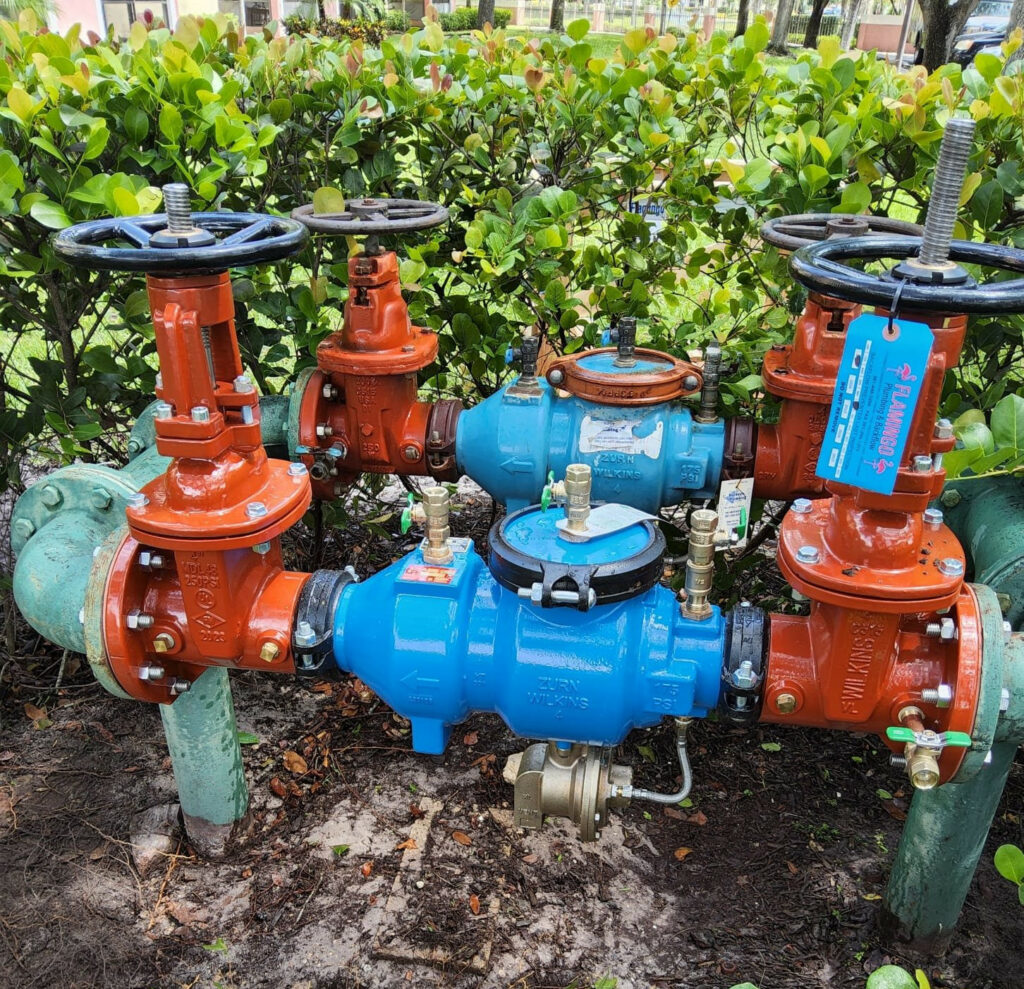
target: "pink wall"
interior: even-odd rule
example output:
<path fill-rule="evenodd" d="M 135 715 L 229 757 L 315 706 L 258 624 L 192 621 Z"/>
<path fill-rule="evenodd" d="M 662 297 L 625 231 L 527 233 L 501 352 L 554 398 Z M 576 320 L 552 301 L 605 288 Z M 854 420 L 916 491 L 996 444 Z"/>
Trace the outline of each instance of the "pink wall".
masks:
<path fill-rule="evenodd" d="M 100 4 L 95 0 L 58 0 L 57 7 L 57 26 L 60 33 L 65 33 L 73 24 L 77 23 L 81 25 L 81 32 L 84 36 L 88 31 L 93 31 L 99 34 L 103 33 L 104 27 L 100 19 Z"/>

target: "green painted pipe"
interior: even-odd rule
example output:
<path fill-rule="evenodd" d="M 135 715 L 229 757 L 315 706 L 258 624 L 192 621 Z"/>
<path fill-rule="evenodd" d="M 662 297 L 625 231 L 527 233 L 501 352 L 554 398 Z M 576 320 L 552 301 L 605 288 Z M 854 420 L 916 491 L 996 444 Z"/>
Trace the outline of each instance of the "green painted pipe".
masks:
<path fill-rule="evenodd" d="M 49 640 L 87 656 L 97 679 L 115 696 L 128 697 L 116 682 L 107 662 L 100 621 L 107 573 L 115 550 L 121 541 L 129 497 L 165 470 L 169 461 L 150 446 L 121 470 L 95 465 L 77 464 L 62 468 L 40 480 L 18 499 L 12 517 L 12 545 L 17 556 L 13 589 L 19 609 L 29 624 Z M 193 843 L 206 854 L 220 854 L 234 822 L 244 815 L 248 800 L 227 670 L 210 668 L 170 705 L 159 705 L 186 827 Z"/>
<path fill-rule="evenodd" d="M 983 625 L 982 679 L 978 709 L 971 734 L 975 743 L 966 755 L 962 767 L 953 781 L 934 789 L 915 792 L 884 899 L 882 922 L 888 933 L 922 951 L 941 953 L 947 946 L 965 900 L 1019 744 L 1024 740 L 1024 634 L 1006 635 L 994 590 L 975 586 Z"/>
<path fill-rule="evenodd" d="M 977 866 L 1017 749 L 1016 742 L 1001 742 L 993 746 L 991 760 L 975 778 L 965 783 L 951 783 L 929 790 L 915 792 L 885 896 L 882 923 L 889 934 L 909 943 L 914 949 L 937 954 L 945 949 L 953 932 Z"/>
<path fill-rule="evenodd" d="M 248 802 L 248 792 L 245 779 L 228 674 L 226 669 L 210 668 L 193 682 L 191 689 L 169 705 L 159 705 L 178 790 L 181 809 L 190 839 L 202 854 L 212 856 L 222 854 L 235 822 L 244 816 Z"/>
<path fill-rule="evenodd" d="M 168 461 L 151 449 L 121 470 L 98 465 L 75 464 L 59 469 L 30 487 L 18 500 L 12 514 L 12 547 L 17 557 L 13 581 L 14 596 L 19 610 L 32 627 L 52 642 L 79 653 L 87 650 L 80 616 L 85 603 L 95 550 L 123 523 L 129 497 L 164 470 Z"/>
<path fill-rule="evenodd" d="M 289 459 L 289 446 L 288 437 L 289 417 L 291 398 L 287 395 L 262 395 L 260 399 L 260 420 L 262 441 L 268 455 L 273 458 Z M 156 439 L 154 422 L 156 407 L 161 403 L 157 400 L 151 403 L 139 416 L 131 431 L 128 447 L 129 457 L 138 458 L 154 447 Z"/>
<path fill-rule="evenodd" d="M 990 586 L 1002 596 L 1003 612 L 1014 628 L 1020 628 L 1024 621 L 1024 478 L 1016 475 L 984 479 L 952 481 L 946 486 L 939 501 L 946 522 L 961 541 L 973 566 L 973 581 Z"/>

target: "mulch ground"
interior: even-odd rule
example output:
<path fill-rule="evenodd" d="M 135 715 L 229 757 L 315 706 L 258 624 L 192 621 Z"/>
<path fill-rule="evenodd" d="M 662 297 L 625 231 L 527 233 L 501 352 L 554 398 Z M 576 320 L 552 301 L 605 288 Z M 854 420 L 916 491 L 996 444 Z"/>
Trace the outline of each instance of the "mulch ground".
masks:
<path fill-rule="evenodd" d="M 916 959 L 885 944 L 876 924 L 880 902 L 910 796 L 876 739 L 810 730 L 697 724 L 691 733 L 695 780 L 691 807 L 666 809 L 638 803 L 617 817 L 596 845 L 580 845 L 571 826 L 556 822 L 540 832 L 520 832 L 511 826 L 511 788 L 500 778 L 505 759 L 523 747 L 495 716 L 479 716 L 457 729 L 442 761 L 410 752 L 408 726 L 357 682 L 310 684 L 249 673 L 232 677 L 239 728 L 257 739 L 244 748 L 251 809 L 225 859 L 202 862 L 179 832 L 150 871 L 140 876 L 131 845 L 133 815 L 174 799 L 174 785 L 156 710 L 107 696 L 80 667 L 19 624 L 16 652 L 5 657 L 0 756 L 0 984 L 15 987 L 369 987 L 415 985 L 533 989 L 590 985 L 724 987 L 748 981 L 760 987 L 862 987 L 869 971 L 888 961 L 925 969 L 933 987 L 1019 988 L 1024 909 L 990 863 L 999 843 L 1023 843 L 1024 767 L 1015 766 L 952 946 L 942 959 Z M 319 565 L 354 564 L 371 573 L 406 549 L 392 519 L 376 508 L 372 527 L 307 530 L 289 547 L 296 565 L 309 566 L 318 544 Z M 636 768 L 639 785 L 665 788 L 674 778 L 672 735 L 667 728 L 633 733 L 619 755 Z M 490 505 L 470 500 L 452 527 L 483 542 L 491 517 Z M 729 595 L 765 594 L 765 566 L 737 566 Z"/>

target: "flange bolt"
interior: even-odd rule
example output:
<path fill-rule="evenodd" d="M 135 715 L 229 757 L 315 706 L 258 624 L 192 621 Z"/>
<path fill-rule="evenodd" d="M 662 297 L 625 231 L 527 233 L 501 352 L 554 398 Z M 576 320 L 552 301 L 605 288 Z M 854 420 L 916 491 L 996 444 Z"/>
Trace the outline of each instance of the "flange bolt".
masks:
<path fill-rule="evenodd" d="M 812 546 L 805 545 L 800 547 L 797 551 L 796 556 L 797 561 L 806 564 L 815 564 L 819 562 L 820 556 L 818 550 Z"/>
<path fill-rule="evenodd" d="M 250 518 L 256 519 L 265 517 L 267 514 L 267 507 L 261 502 L 251 502 L 246 507 L 246 515 Z"/>
<path fill-rule="evenodd" d="M 170 403 L 164 402 L 160 402 L 156 404 L 154 415 L 157 420 L 166 420 L 172 418 L 173 414 L 173 407 Z"/>
<path fill-rule="evenodd" d="M 791 505 L 791 511 L 798 514 L 806 514 L 811 512 L 812 508 L 812 500 L 805 498 L 796 498 Z"/>
<path fill-rule="evenodd" d="M 141 491 L 130 494 L 127 499 L 127 503 L 129 507 L 137 509 L 145 507 L 149 502 L 149 498 Z"/>
<path fill-rule="evenodd" d="M 303 620 L 298 623 L 293 636 L 293 640 L 296 647 L 301 648 L 312 648 L 316 643 L 316 632 L 308 621 Z"/>
<path fill-rule="evenodd" d="M 47 508 L 56 509 L 63 503 L 63 494 L 55 485 L 47 484 L 42 487 L 40 494 L 43 503 Z"/>
<path fill-rule="evenodd" d="M 948 708 L 953 698 L 953 690 L 951 686 L 944 683 L 935 688 L 926 688 L 921 691 L 921 698 L 924 703 L 931 704 L 939 708 Z"/>
<path fill-rule="evenodd" d="M 252 393 L 255 389 L 253 384 L 247 375 L 243 374 L 234 378 L 233 385 L 235 392 L 241 394 L 247 394 Z"/>
<path fill-rule="evenodd" d="M 198 423 L 207 423 L 210 419 L 210 410 L 204 406 L 195 406 L 190 411 L 192 421 Z"/>
<path fill-rule="evenodd" d="M 305 476 L 308 472 L 306 465 L 300 462 L 292 462 L 289 466 L 288 471 L 289 475 L 295 477 L 300 477 Z"/>
<path fill-rule="evenodd" d="M 175 679 L 170 686 L 170 692 L 174 695 L 179 695 L 188 692 L 191 688 L 191 682 L 183 679 Z"/>
<path fill-rule="evenodd" d="M 165 671 L 163 667 L 154 664 L 150 664 L 140 668 L 138 676 L 140 680 L 147 681 L 156 681 L 162 679 L 165 675 Z"/>
<path fill-rule="evenodd" d="M 915 473 L 926 473 L 931 471 L 933 466 L 933 462 L 931 457 L 927 455 L 914 455 L 912 462 L 912 468 Z"/>
<path fill-rule="evenodd" d="M 944 519 L 943 513 L 940 509 L 934 508 L 926 508 L 923 514 L 923 520 L 925 524 L 936 527 L 942 524 Z"/>
<path fill-rule="evenodd" d="M 946 576 L 962 576 L 964 572 L 964 562 L 956 558 L 943 558 L 938 563 L 938 569 L 940 573 Z"/>

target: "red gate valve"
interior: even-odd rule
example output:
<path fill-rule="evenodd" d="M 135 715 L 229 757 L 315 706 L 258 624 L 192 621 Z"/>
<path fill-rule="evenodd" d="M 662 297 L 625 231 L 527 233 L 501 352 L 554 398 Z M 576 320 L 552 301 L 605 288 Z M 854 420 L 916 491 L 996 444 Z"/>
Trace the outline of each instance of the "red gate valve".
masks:
<path fill-rule="evenodd" d="M 861 313 L 861 305 L 820 292 L 812 292 L 796 327 L 792 344 L 774 346 L 765 355 L 762 376 L 766 392 L 781 400 L 778 423 L 758 425 L 754 476 L 756 497 L 787 499 L 818 494 L 824 490 L 822 479 L 816 476 L 817 463 L 828 423 L 830 402 L 834 393 L 847 327 Z M 827 239 L 885 235 L 920 236 L 924 228 L 908 222 L 881 217 L 844 214 L 803 214 L 774 218 L 760 228 L 763 241 L 783 251 L 793 251 Z"/>
<path fill-rule="evenodd" d="M 313 206 L 300 207 L 291 214 L 315 232 L 336 236 L 369 236 L 364 252 L 348 259 L 348 293 L 342 329 L 327 336 L 317 348 L 317 368 L 296 383 L 298 454 L 310 469 L 317 497 L 328 499 L 340 495 L 344 486 L 363 472 L 429 476 L 445 480 L 457 480 L 454 454 L 455 428 L 461 404 L 452 400 L 430 403 L 418 399 L 418 373 L 436 359 L 439 345 L 434 331 L 412 325 L 400 288 L 398 259 L 394 252 L 380 250 L 377 235 L 436 227 L 449 218 L 446 207 L 419 201 L 364 198 L 347 202 L 343 212 L 316 213 Z"/>
<path fill-rule="evenodd" d="M 261 442 L 258 396 L 243 370 L 236 334 L 228 267 L 274 260 L 296 252 L 309 238 L 304 228 L 293 220 L 263 215 L 227 213 L 191 214 L 188 187 L 177 183 L 164 188 L 167 214 L 96 221 L 67 229 L 54 240 L 57 253 L 72 264 L 92 269 L 145 271 L 160 364 L 155 425 L 157 450 L 172 460 L 166 471 L 133 497 L 127 510 L 128 529 L 99 551 L 106 567 L 97 634 L 111 671 L 124 691 L 140 699 L 171 703 L 208 666 L 292 670 L 291 631 L 299 595 L 309 575 L 284 570 L 279 536 L 302 517 L 312 498 L 306 467 L 268 458 Z"/>

